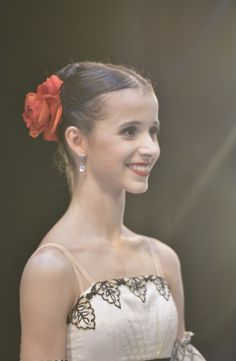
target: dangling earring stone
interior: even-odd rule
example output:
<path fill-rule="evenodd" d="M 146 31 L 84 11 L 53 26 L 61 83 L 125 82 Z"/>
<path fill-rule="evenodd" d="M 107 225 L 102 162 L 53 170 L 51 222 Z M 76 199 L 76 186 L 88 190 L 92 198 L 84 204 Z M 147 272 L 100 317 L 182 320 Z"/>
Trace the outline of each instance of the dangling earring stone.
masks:
<path fill-rule="evenodd" d="M 80 157 L 80 161 L 79 172 L 84 172 L 86 168 L 85 164 L 86 162 L 86 154 L 82 154 L 78 157 Z"/>

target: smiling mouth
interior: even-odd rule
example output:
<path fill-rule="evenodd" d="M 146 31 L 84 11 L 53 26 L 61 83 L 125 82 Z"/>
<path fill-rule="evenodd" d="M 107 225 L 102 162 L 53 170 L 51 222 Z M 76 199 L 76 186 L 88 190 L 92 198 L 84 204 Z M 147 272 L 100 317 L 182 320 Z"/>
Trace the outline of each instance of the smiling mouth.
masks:
<path fill-rule="evenodd" d="M 145 177 L 149 175 L 150 171 L 150 165 L 140 165 L 132 164 L 128 164 L 127 167 L 132 171 L 138 175 L 143 176 Z"/>

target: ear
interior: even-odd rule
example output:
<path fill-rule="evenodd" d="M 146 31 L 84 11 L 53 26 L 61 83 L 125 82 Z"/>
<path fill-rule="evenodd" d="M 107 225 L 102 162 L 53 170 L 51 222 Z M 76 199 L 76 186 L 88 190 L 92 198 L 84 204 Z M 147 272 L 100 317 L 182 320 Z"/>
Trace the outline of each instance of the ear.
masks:
<path fill-rule="evenodd" d="M 87 147 L 87 138 L 81 131 L 78 127 L 72 126 L 70 126 L 66 129 L 65 134 L 65 138 L 69 146 L 74 153 L 78 156 L 85 153 L 86 155 Z"/>

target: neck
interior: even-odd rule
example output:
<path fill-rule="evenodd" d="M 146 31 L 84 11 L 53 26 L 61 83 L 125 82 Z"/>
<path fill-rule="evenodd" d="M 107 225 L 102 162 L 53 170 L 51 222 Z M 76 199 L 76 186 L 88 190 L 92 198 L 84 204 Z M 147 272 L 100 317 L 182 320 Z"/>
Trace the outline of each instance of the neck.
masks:
<path fill-rule="evenodd" d="M 100 241 L 108 242 L 111 244 L 116 244 L 122 237 L 123 222 L 125 206 L 125 191 L 114 192 L 108 189 L 103 189 L 96 183 L 87 181 L 77 186 L 73 193 L 69 206 L 64 216 L 70 229 L 70 233 L 72 232 L 74 236 L 73 238 L 79 240 L 87 242 L 96 240 Z"/>

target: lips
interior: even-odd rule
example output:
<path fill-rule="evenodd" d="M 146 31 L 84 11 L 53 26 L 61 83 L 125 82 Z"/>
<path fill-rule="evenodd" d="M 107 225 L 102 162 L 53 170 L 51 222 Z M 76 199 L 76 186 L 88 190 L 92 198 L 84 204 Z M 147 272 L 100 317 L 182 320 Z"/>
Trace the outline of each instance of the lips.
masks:
<path fill-rule="evenodd" d="M 147 176 L 149 174 L 150 170 L 150 163 L 131 163 L 126 166 L 132 171 L 137 174 L 141 176 Z"/>

